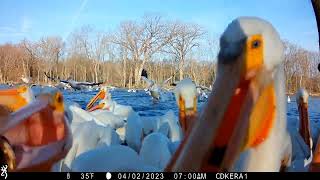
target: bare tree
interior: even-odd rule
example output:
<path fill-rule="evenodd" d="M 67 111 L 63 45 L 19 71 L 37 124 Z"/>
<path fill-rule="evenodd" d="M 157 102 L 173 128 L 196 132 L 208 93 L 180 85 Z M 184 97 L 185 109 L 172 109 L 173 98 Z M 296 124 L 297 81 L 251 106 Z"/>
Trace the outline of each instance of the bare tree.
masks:
<path fill-rule="evenodd" d="M 173 39 L 168 45 L 168 49 L 167 47 L 164 51 L 174 55 L 175 60 L 178 62 L 179 74 L 179 79 L 182 80 L 183 78 L 183 74 L 184 70 L 183 68 L 188 54 L 194 48 L 198 46 L 199 46 L 199 42 L 198 42 L 202 35 L 204 35 L 204 31 L 197 25 L 185 24 L 181 23 L 177 23 L 175 27 L 176 36 Z"/>
<path fill-rule="evenodd" d="M 126 48 L 129 54 L 128 56 L 134 61 L 134 83 L 139 86 L 140 82 L 140 75 L 144 66 L 146 62 L 150 60 L 153 55 L 158 52 L 166 45 L 171 42 L 175 34 L 174 28 L 169 27 L 162 19 L 160 16 L 145 16 L 142 23 L 138 23 L 130 21 L 128 22 L 122 23 L 119 30 L 120 34 L 116 35 L 113 42 L 120 45 L 124 48 Z"/>
<path fill-rule="evenodd" d="M 65 45 L 61 37 L 43 37 L 45 38 L 41 38 L 39 43 L 40 53 L 41 58 L 46 62 L 46 72 L 50 72 L 50 76 L 58 76 L 59 61 L 63 53 Z"/>

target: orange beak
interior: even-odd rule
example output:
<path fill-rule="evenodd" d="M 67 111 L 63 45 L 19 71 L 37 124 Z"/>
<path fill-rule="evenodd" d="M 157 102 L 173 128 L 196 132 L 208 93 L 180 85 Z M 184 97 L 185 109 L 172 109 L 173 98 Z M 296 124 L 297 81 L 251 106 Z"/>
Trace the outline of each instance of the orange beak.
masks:
<path fill-rule="evenodd" d="M 308 104 L 303 102 L 303 101 L 302 97 L 299 98 L 298 107 L 299 115 L 300 119 L 299 126 L 299 132 L 304 141 L 310 149 L 312 149 L 310 140 L 311 136 L 310 129 L 310 123 L 308 113 Z"/>
<path fill-rule="evenodd" d="M 100 103 L 102 104 L 99 104 L 87 110 L 87 111 L 91 112 L 99 109 L 103 109 L 104 107 L 104 103 Z M 107 109 L 108 109 L 108 108 L 107 107 Z"/>
<path fill-rule="evenodd" d="M 179 120 L 183 133 L 186 134 L 186 133 L 190 128 L 194 122 L 196 118 L 197 114 L 197 98 L 195 95 L 193 103 L 194 101 L 194 103 L 192 108 L 186 108 L 185 105 L 185 101 L 182 96 L 179 96 Z"/>
<path fill-rule="evenodd" d="M 219 59 L 220 63 L 219 66 L 223 66 L 223 69 L 218 67 L 218 75 L 213 90 L 206 107 L 203 112 L 199 120 L 196 120 L 191 130 L 182 142 L 177 152 L 173 158 L 175 162 L 171 162 L 165 170 L 170 171 L 222 171 L 231 169 L 234 163 L 242 152 L 250 148 L 257 146 L 267 138 L 273 126 L 275 118 L 275 107 L 276 100 L 274 86 L 272 76 L 269 75 L 273 72 L 267 72 L 263 64 L 263 38 L 259 35 L 255 35 L 245 40 L 244 49 L 238 48 L 238 52 L 234 52 L 237 54 L 222 54 Z M 224 58 L 227 60 L 234 59 L 228 64 L 223 64 Z M 226 80 L 225 77 L 239 77 Z M 252 46 L 253 43 L 258 46 Z M 259 41 L 259 43 L 254 42 Z"/>
<path fill-rule="evenodd" d="M 90 101 L 87 105 L 86 108 L 87 110 L 91 109 L 94 104 L 99 100 L 101 100 L 105 98 L 106 96 L 106 92 L 104 90 L 100 90 Z"/>
<path fill-rule="evenodd" d="M 311 163 L 309 167 L 309 171 L 314 172 L 320 172 L 320 138 L 318 138 L 318 141 L 314 152 L 313 153 L 313 158 Z"/>
<path fill-rule="evenodd" d="M 70 145 L 65 146 L 70 143 L 71 133 L 64 115 L 63 99 L 61 94 L 59 92 L 52 95 L 40 95 L 37 99 L 21 109 L 6 116 L 2 116 L 1 127 L 0 131 L 10 143 L 15 155 L 15 159 L 17 167 L 13 170 L 19 171 L 23 169 L 33 171 L 48 171 L 54 163 L 65 156 Z M 38 165 L 42 164 L 42 166 Z"/>
<path fill-rule="evenodd" d="M 24 86 L 20 86 L 22 87 L 7 89 L 1 89 L 0 92 L 0 105 L 3 105 L 7 107 L 12 111 L 15 111 L 28 104 L 27 99 L 22 96 L 22 94 L 27 92 L 28 91 L 28 87 Z"/>

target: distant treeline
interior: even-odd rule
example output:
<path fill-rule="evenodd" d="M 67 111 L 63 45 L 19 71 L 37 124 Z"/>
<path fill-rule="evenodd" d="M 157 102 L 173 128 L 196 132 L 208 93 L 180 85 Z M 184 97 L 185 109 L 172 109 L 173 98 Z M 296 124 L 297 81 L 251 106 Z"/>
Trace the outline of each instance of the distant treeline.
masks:
<path fill-rule="evenodd" d="M 177 81 L 185 77 L 191 77 L 198 85 L 210 86 L 215 79 L 216 59 L 218 49 L 219 37 L 211 37 L 200 25 L 176 21 L 170 21 L 158 16 L 146 16 L 138 20 L 121 22 L 119 26 L 113 32 L 101 32 L 88 25 L 75 30 L 64 40 L 59 36 L 44 37 L 36 41 L 30 41 L 25 39 L 18 43 L 0 45 L 0 83 L 20 82 L 21 75 L 32 77 L 34 83 L 44 84 L 51 83 L 43 73 L 48 72 L 50 76 L 64 79 L 71 78 L 78 81 L 102 82 L 119 87 L 141 87 L 140 75 L 143 68 L 147 70 L 151 79 L 160 82 L 175 74 L 171 82 Z M 320 57 L 318 53 L 311 52 L 289 42 L 285 42 L 285 61 L 286 87 L 288 93 L 295 93 L 299 87 L 304 87 L 312 93 L 320 93 L 320 74 L 317 69 Z"/>

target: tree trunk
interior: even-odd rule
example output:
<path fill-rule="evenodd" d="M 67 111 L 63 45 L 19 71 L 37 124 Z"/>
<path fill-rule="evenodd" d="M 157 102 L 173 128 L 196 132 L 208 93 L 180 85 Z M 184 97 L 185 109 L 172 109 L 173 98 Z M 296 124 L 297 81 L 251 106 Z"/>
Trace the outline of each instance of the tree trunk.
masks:
<path fill-rule="evenodd" d="M 0 82 L 3 83 L 4 83 L 2 73 L 0 69 Z"/>
<path fill-rule="evenodd" d="M 134 82 L 135 80 L 135 85 L 138 86 L 140 85 L 141 75 L 145 62 L 144 60 L 141 64 L 136 67 L 135 72 L 135 77 Z"/>
<path fill-rule="evenodd" d="M 96 62 L 94 66 L 94 73 L 95 77 L 94 80 L 96 82 L 98 82 L 98 70 L 99 64 Z"/>
<path fill-rule="evenodd" d="M 129 80 L 129 88 L 133 87 L 132 86 L 132 80 L 133 76 L 132 67 L 133 69 L 132 65 L 130 69 Z"/>
<path fill-rule="evenodd" d="M 126 63 L 126 58 L 127 57 L 123 58 L 123 66 L 122 70 L 123 68 L 122 77 L 122 83 L 123 87 L 126 87 L 126 75 L 127 77 L 126 70 L 126 65 L 127 61 Z"/>
<path fill-rule="evenodd" d="M 180 60 L 179 65 L 179 79 L 180 81 L 183 80 L 184 73 L 183 66 L 184 62 L 183 64 L 183 60 Z"/>

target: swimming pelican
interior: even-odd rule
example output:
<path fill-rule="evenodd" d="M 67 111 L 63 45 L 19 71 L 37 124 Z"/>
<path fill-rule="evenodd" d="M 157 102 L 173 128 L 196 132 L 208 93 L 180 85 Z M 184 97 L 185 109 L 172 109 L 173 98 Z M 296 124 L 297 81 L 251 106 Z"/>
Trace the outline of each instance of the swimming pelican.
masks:
<path fill-rule="evenodd" d="M 136 89 L 128 89 L 128 92 L 136 92 Z"/>
<path fill-rule="evenodd" d="M 292 146 L 292 160 L 291 164 L 287 169 L 287 171 L 308 171 L 308 167 L 312 160 L 313 155 L 312 152 L 313 143 L 310 130 L 310 124 L 308 112 L 308 94 L 306 90 L 305 89 L 301 89 L 297 92 L 296 96 L 296 100 L 299 114 L 299 127 L 298 131 L 295 131 L 291 132 Z"/>
<path fill-rule="evenodd" d="M 17 171 L 49 171 L 53 164 L 63 158 L 71 147 L 72 141 L 71 131 L 64 115 L 64 109 L 63 98 L 60 92 L 53 92 L 49 94 L 41 94 L 34 100 L 25 105 L 20 103 L 21 107 L 16 106 L 16 111 L 12 112 L 13 109 L 2 104 L 5 99 L 1 99 L 0 134 L 7 140 L 9 146 L 3 146 L 1 147 L 8 147 L 2 151 L 11 151 L 10 155 L 13 155 L 8 163 L 10 170 Z M 20 98 L 20 94 L 14 97 Z M 9 92 L 14 92 L 11 88 Z M 0 94 L 4 92 L 5 91 L 1 91 Z"/>
<path fill-rule="evenodd" d="M 284 75 L 282 63 L 283 59 L 283 45 L 278 34 L 271 24 L 259 18 L 249 17 L 241 17 L 231 22 L 220 38 L 220 50 L 218 56 L 218 71 L 217 78 L 207 104 L 199 120 L 196 120 L 191 131 L 186 137 L 181 144 L 181 150 L 172 166 L 166 169 L 168 171 L 220 171 L 224 170 L 237 171 L 279 171 L 282 166 L 286 166 L 290 163 L 291 153 L 291 140 L 286 128 L 286 110 L 284 82 Z"/>
<path fill-rule="evenodd" d="M 310 122 L 308 112 L 308 98 L 309 96 L 306 90 L 304 89 L 300 89 L 297 94 L 297 96 L 296 98 L 299 114 L 300 119 L 299 124 L 299 133 L 303 139 L 305 143 L 309 148 L 312 151 L 313 143 L 310 130 Z"/>
<path fill-rule="evenodd" d="M 113 101 L 111 95 L 108 91 L 107 87 L 102 87 L 98 93 L 93 97 L 87 105 L 86 109 L 91 112 L 96 110 L 101 109 L 109 111 L 113 113 L 114 115 L 119 116 L 125 119 L 127 119 L 128 116 L 133 110 L 131 106 L 122 105 L 117 103 L 118 102 Z M 92 106 L 99 100 L 100 100 L 99 104 L 95 106 Z"/>

